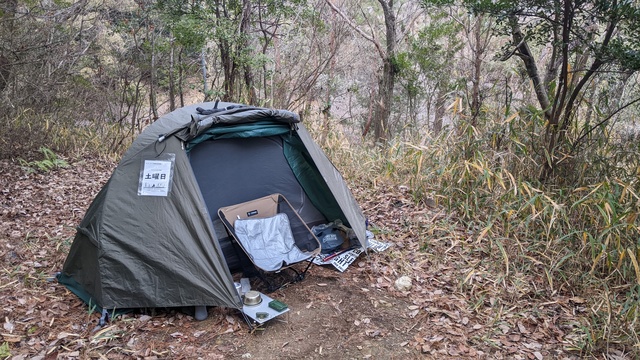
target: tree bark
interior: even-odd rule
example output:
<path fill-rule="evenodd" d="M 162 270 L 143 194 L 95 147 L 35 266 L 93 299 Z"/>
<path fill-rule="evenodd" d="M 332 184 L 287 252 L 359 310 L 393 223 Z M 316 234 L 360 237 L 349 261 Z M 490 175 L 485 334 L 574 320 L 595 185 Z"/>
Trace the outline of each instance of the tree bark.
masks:
<path fill-rule="evenodd" d="M 320 140 L 321 145 L 325 145 L 330 129 L 330 125 L 333 87 L 335 63 L 335 56 L 332 56 L 329 65 L 324 104 L 321 112 L 322 112 L 324 118 Z M 331 12 L 330 29 L 330 36 L 329 47 L 332 54 L 335 54 L 336 50 L 336 29 L 335 12 Z"/>
<path fill-rule="evenodd" d="M 184 93 L 183 89 L 184 81 L 184 74 L 183 67 L 179 65 L 178 74 L 178 89 L 180 100 L 180 107 L 184 107 L 185 105 Z M 178 56 L 178 64 L 182 64 L 183 52 L 184 48 L 181 48 L 179 53 Z"/>
<path fill-rule="evenodd" d="M 172 37 L 170 41 L 169 64 L 169 101 L 170 111 L 176 110 L 175 109 L 175 73 L 174 51 L 175 45 Z"/>
<path fill-rule="evenodd" d="M 393 0 L 386 1 L 384 0 L 378 0 L 382 7 L 385 21 L 386 41 L 386 50 L 383 59 L 383 72 L 378 91 L 378 98 L 375 105 L 374 118 L 374 136 L 376 142 L 386 143 L 389 139 L 390 132 L 389 125 L 389 120 L 391 113 L 391 109 L 395 84 L 396 70 L 394 62 L 395 58 L 396 34 L 396 19 L 393 10 Z"/>
<path fill-rule="evenodd" d="M 252 6 L 250 0 L 243 0 L 243 7 L 239 30 L 241 42 L 241 47 L 240 51 L 250 51 L 248 40 L 249 29 Z M 252 71 L 251 65 L 246 58 L 243 65 L 245 85 L 247 93 L 247 100 L 249 105 L 257 105 L 257 95 L 255 91 L 253 69 Z"/>
<path fill-rule="evenodd" d="M 433 124 L 432 129 L 435 135 L 438 135 L 442 129 L 446 103 L 445 104 L 446 96 L 446 87 L 440 86 L 437 88 L 439 89 L 436 96 L 435 107 L 435 116 Z"/>
<path fill-rule="evenodd" d="M 8 58 L 1 54 L 0 55 L 0 92 L 2 92 L 6 87 L 8 83 L 10 74 L 10 63 L 8 59 Z"/>
<path fill-rule="evenodd" d="M 220 52 L 220 58 L 223 69 L 224 76 L 223 83 L 224 94 L 221 99 L 224 101 L 237 101 L 235 91 L 235 84 L 237 72 L 236 65 L 233 59 L 233 53 L 232 44 L 228 41 L 224 39 L 219 39 L 218 44 Z M 217 26 L 221 26 L 220 21 L 221 19 L 229 17 L 224 3 L 221 4 L 220 1 L 216 1 L 216 6 L 215 13 L 218 21 Z"/>
<path fill-rule="evenodd" d="M 156 62 L 155 31 L 153 27 L 151 28 L 149 36 L 151 40 L 151 50 L 150 89 L 149 96 L 151 115 L 152 113 L 153 122 L 159 118 L 158 114 L 158 110 L 156 88 L 157 87 Z"/>
<path fill-rule="evenodd" d="M 395 74 L 391 60 L 388 57 L 383 60 L 383 71 L 382 78 L 379 84 L 377 98 L 375 103 L 373 120 L 374 124 L 374 134 L 375 142 L 387 143 L 390 132 L 388 122 L 391 112 L 391 107 L 393 96 L 393 92 L 395 80 Z"/>
<path fill-rule="evenodd" d="M 524 63 L 528 76 L 532 80 L 535 92 L 539 103 L 548 121 L 551 119 L 551 105 L 546 87 L 540 76 L 537 65 L 515 16 L 511 16 L 510 20 L 513 40 L 516 45 L 517 55 Z"/>
<path fill-rule="evenodd" d="M 476 127 L 477 124 L 477 119 L 479 115 L 482 102 L 480 94 L 481 72 L 484 55 L 489 42 L 487 38 L 483 38 L 482 34 L 484 17 L 481 13 L 477 18 L 473 28 L 474 46 L 472 49 L 473 53 L 473 64 L 472 83 L 471 104 L 470 108 L 472 117 L 471 124 Z"/>
<path fill-rule="evenodd" d="M 208 77 L 207 73 L 206 52 L 204 46 L 201 50 L 200 63 L 202 77 L 203 85 L 204 101 L 209 101 Z"/>
<path fill-rule="evenodd" d="M 4 26 L 6 30 L 1 33 L 0 31 L 0 40 L 7 39 L 8 44 L 5 43 L 7 49 L 13 49 L 13 41 L 15 14 L 17 10 L 17 0 L 6 0 L 0 7 L 3 13 L 2 17 L 0 17 L 0 21 Z M 0 92 L 6 88 L 9 82 L 9 78 L 11 74 L 11 62 L 5 53 L 0 52 Z"/>

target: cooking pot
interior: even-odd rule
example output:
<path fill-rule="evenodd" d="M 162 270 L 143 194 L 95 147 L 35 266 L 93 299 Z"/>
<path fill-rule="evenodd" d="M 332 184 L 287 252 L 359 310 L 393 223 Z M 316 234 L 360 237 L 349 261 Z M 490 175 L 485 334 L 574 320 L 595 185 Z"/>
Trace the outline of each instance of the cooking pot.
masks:
<path fill-rule="evenodd" d="M 261 293 L 260 292 L 251 290 L 246 293 L 245 292 L 244 298 L 244 302 L 243 300 L 244 305 L 248 306 L 252 306 L 260 304 L 262 301 Z"/>

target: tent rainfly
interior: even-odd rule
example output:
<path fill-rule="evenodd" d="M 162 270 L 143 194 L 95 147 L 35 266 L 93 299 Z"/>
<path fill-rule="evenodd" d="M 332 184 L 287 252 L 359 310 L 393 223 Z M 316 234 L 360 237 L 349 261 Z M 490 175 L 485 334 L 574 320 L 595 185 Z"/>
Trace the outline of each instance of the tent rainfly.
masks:
<path fill-rule="evenodd" d="M 217 214 L 220 208 L 277 193 L 283 195 L 309 227 L 339 219 L 353 229 L 361 245 L 366 248 L 365 220 L 361 210 L 340 174 L 308 133 L 297 114 L 288 111 L 251 107 L 236 104 L 215 102 L 193 105 L 176 110 L 160 118 L 141 133 L 126 152 L 108 181 L 94 199 L 80 224 L 58 280 L 87 303 L 105 312 L 119 309 L 220 306 L 242 309 L 242 301 L 235 288 L 231 273 L 240 268 L 242 261 L 233 247 L 230 238 Z"/>

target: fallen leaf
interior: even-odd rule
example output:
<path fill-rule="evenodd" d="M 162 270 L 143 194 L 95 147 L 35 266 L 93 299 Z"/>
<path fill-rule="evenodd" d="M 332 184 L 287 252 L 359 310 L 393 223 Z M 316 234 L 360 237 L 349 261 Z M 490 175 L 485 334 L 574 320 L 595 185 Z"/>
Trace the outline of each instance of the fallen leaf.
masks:
<path fill-rule="evenodd" d="M 524 346 L 529 349 L 533 349 L 538 350 L 542 348 L 542 346 L 541 344 L 536 342 L 531 342 L 533 343 L 523 343 Z"/>
<path fill-rule="evenodd" d="M 137 338 L 133 337 L 132 338 L 131 337 L 127 343 L 127 347 L 131 348 L 135 345 L 136 341 L 136 339 Z"/>
<path fill-rule="evenodd" d="M 14 329 L 14 325 L 6 318 L 5 319 L 5 324 L 4 322 L 3 328 L 11 334 L 12 333 Z"/>
<path fill-rule="evenodd" d="M 518 330 L 519 328 L 520 333 L 525 334 L 529 333 L 529 332 L 522 322 L 518 321 L 520 322 L 517 322 Z"/>
<path fill-rule="evenodd" d="M 70 336 L 76 337 L 80 337 L 79 336 L 78 334 L 69 333 L 65 332 L 61 332 L 57 335 L 57 339 L 62 339 L 66 338 Z"/>
<path fill-rule="evenodd" d="M 14 343 L 18 343 L 22 341 L 22 337 L 18 335 L 6 334 L 0 334 L 1 335 L 3 340 L 7 342 Z"/>

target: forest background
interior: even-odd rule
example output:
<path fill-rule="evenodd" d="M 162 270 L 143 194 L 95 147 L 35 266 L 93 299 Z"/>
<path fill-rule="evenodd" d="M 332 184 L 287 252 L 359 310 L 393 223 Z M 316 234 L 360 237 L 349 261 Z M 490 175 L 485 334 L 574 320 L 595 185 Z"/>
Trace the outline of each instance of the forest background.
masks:
<path fill-rule="evenodd" d="M 640 5 L 633 1 L 510 1 L 386 0 L 370 1 L 294 0 L 101 0 L 4 0 L 0 7 L 0 158 L 11 159 L 35 171 L 51 171 L 69 158 L 90 155 L 117 158 L 144 127 L 172 109 L 197 102 L 219 100 L 298 111 L 345 176 L 362 184 L 390 183 L 406 192 L 417 206 L 445 208 L 450 215 L 434 229 L 411 228 L 421 251 L 429 252 L 429 238 L 455 240 L 452 231 L 460 229 L 486 257 L 483 262 L 459 278 L 459 284 L 477 304 L 485 301 L 483 294 L 473 292 L 472 279 L 486 276 L 507 293 L 527 289 L 523 296 L 532 298 L 564 294 L 588 303 L 588 321 L 577 325 L 574 347 L 582 352 L 605 351 L 613 346 L 633 355 L 639 353 L 640 249 L 640 148 L 638 71 L 640 67 Z M 521 274 L 537 274 L 541 281 L 532 287 L 519 283 Z"/>

